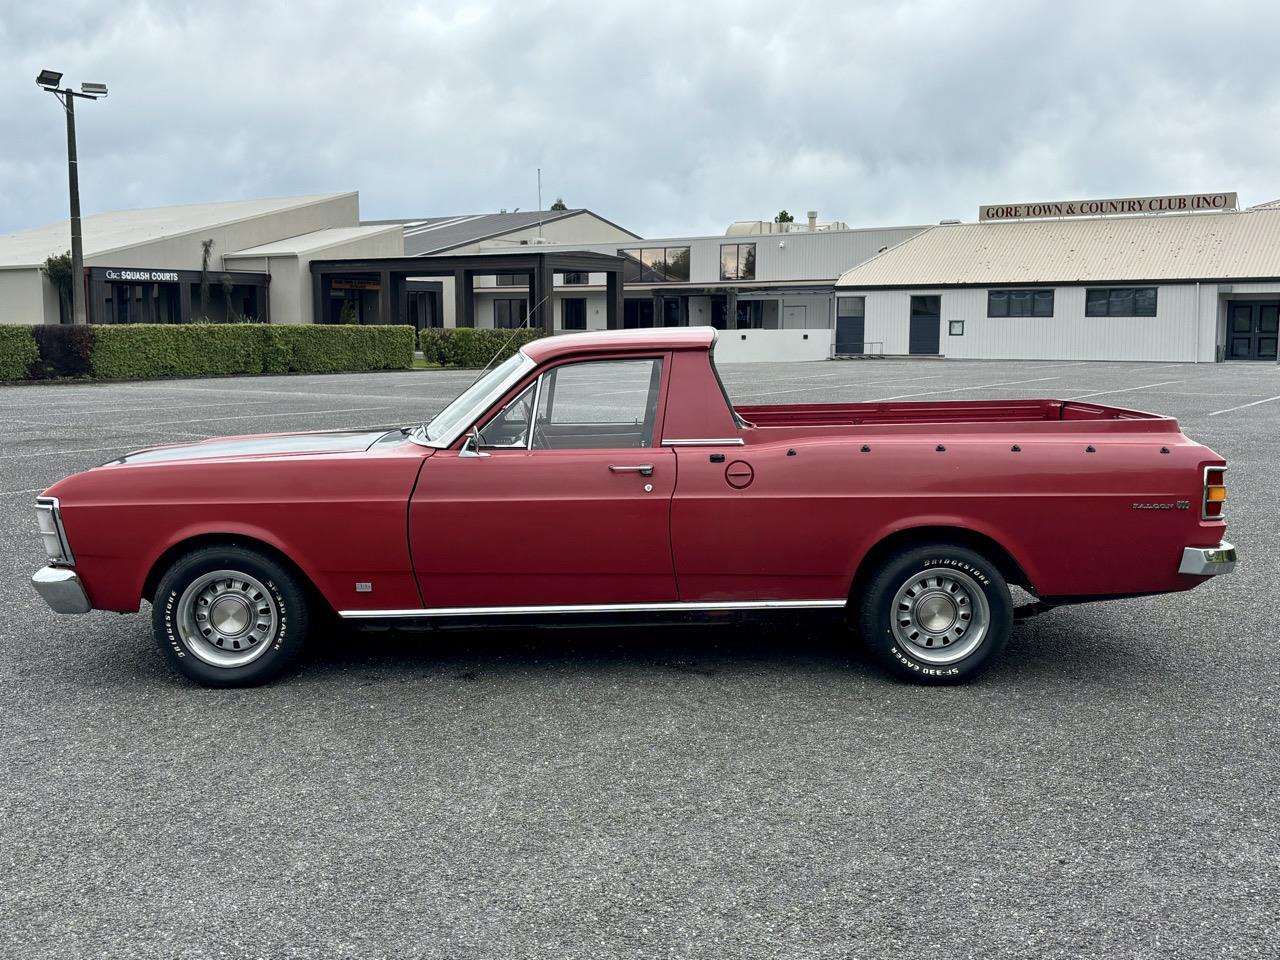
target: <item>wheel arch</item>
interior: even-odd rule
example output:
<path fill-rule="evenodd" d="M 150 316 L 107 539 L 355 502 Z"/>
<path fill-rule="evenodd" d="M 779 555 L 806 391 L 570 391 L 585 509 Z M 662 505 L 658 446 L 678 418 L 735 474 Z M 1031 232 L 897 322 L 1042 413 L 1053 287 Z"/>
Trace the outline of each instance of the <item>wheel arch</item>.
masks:
<path fill-rule="evenodd" d="M 987 558 L 995 565 L 1007 582 L 1035 592 L 1034 583 L 1024 567 L 1009 549 L 992 535 L 971 528 L 940 523 L 933 523 L 896 529 L 884 535 L 865 551 L 855 570 L 850 587 L 850 599 L 853 603 L 862 593 L 867 581 L 891 556 L 906 549 L 927 544 L 947 544 L 971 549 Z"/>
<path fill-rule="evenodd" d="M 161 553 L 152 564 L 143 582 L 141 596 L 149 602 L 153 602 L 159 582 L 179 558 L 198 549 L 213 546 L 235 546 L 253 550 L 266 556 L 297 576 L 300 584 L 318 610 L 333 610 L 332 606 L 306 570 L 280 547 L 268 541 L 250 534 L 231 532 L 204 532 L 187 536 L 174 542 Z"/>

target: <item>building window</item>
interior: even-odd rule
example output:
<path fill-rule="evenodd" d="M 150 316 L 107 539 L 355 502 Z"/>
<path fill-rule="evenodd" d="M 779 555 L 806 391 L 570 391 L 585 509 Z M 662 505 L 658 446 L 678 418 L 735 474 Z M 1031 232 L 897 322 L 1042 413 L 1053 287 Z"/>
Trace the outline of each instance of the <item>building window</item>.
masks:
<path fill-rule="evenodd" d="M 623 328 L 650 328 L 654 326 L 654 318 L 653 301 L 650 296 L 643 299 L 625 299 L 624 304 Z"/>
<path fill-rule="evenodd" d="M 494 299 L 494 328 L 511 329 L 524 326 L 527 318 L 527 301 L 522 298 L 516 299 Z"/>
<path fill-rule="evenodd" d="M 737 304 L 736 329 L 761 329 L 764 325 L 763 315 L 764 311 L 764 301 L 758 300 L 739 300 Z"/>
<path fill-rule="evenodd" d="M 721 281 L 750 280 L 756 279 L 756 243 L 743 243 L 741 244 L 722 244 L 720 250 L 720 277 Z"/>
<path fill-rule="evenodd" d="M 561 329 L 566 330 L 586 330 L 586 300 L 582 298 L 566 298 L 561 301 Z"/>
<path fill-rule="evenodd" d="M 1086 315 L 1092 317 L 1156 317 L 1157 299 L 1157 287 L 1118 287 L 1116 288 L 1089 288 L 1086 292 Z"/>
<path fill-rule="evenodd" d="M 624 259 L 623 274 L 623 283 L 644 283 L 689 282 L 690 247 L 673 247 L 620 249 L 617 254 Z"/>
<path fill-rule="evenodd" d="M 590 277 L 588 273 L 582 272 L 567 272 L 563 274 L 562 284 L 567 285 L 587 285 L 590 281 Z"/>
<path fill-rule="evenodd" d="M 528 283 L 528 278 L 522 274 L 496 274 L 496 286 L 526 286 Z"/>
<path fill-rule="evenodd" d="M 1054 313 L 1054 290 L 988 290 L 988 317 L 1052 317 Z"/>
<path fill-rule="evenodd" d="M 949 323 L 949 336 L 964 336 L 964 320 L 951 320 Z"/>

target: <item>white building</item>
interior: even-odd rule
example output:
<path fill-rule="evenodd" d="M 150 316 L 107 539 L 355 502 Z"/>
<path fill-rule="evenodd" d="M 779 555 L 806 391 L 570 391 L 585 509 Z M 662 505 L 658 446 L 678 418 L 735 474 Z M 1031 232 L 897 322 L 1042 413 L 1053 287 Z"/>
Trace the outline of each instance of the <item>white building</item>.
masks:
<path fill-rule="evenodd" d="M 812 213 L 807 223 L 779 224 L 751 221 L 733 224 L 725 234 L 622 241 L 541 243 L 538 251 L 583 251 L 624 257 L 623 327 L 710 325 L 730 332 L 720 338 L 717 354 L 728 361 L 826 359 L 832 355 L 835 312 L 835 283 L 843 271 L 927 229 L 920 226 L 849 229 L 842 223 L 820 225 Z M 606 292 L 602 274 L 556 274 L 553 298 L 554 331 L 604 329 L 606 322 Z M 525 323 L 529 308 L 527 283 L 522 276 L 498 274 L 474 278 L 476 327 L 515 327 Z M 482 253 L 510 253 L 508 243 L 482 243 L 472 249 Z"/>
<path fill-rule="evenodd" d="M 638 236 L 586 210 L 539 211 L 361 222 L 357 192 L 195 204 L 95 214 L 82 220 L 87 318 L 92 323 L 179 323 L 205 318 L 215 321 L 243 319 L 280 323 L 327 322 L 410 322 L 418 326 L 452 324 L 453 296 L 430 296 L 453 281 L 411 285 L 399 316 L 394 309 L 383 312 L 378 278 L 327 289 L 324 302 L 317 302 L 309 264 L 313 261 L 354 259 L 365 260 L 474 252 L 477 248 L 519 250 L 534 244 L 565 240 L 634 241 Z M 70 249 L 69 222 L 0 235 L 0 323 L 31 324 L 69 322 L 69 311 L 43 269 L 46 259 Z"/>
<path fill-rule="evenodd" d="M 1000 359 L 1150 360 L 1204 362 L 1228 359 L 1276 360 L 1280 294 L 1280 205 L 1268 204 L 1242 211 L 1025 219 L 937 225 L 846 271 L 839 279 L 836 351 Z M 1118 201 L 1085 201 L 1075 206 L 1095 211 L 1099 204 L 1142 204 L 1144 209 L 1180 209 L 1176 202 L 1195 198 L 1165 197 Z M 1065 205 L 1034 205 L 1035 211 L 1062 209 Z M 983 208 L 1004 213 L 1012 207 Z"/>
<path fill-rule="evenodd" d="M 312 316 L 311 285 L 307 264 L 311 259 L 359 256 L 396 256 L 403 252 L 402 230 L 392 225 L 360 226 L 358 194 L 351 192 L 308 196 L 196 204 L 97 214 L 82 219 L 87 314 L 90 322 L 184 322 L 203 315 L 215 320 L 241 317 L 296 324 Z M 47 257 L 64 253 L 70 246 L 69 224 L 65 222 L 0 236 L 0 323 L 34 324 L 67 321 L 68 311 L 42 268 Z M 202 267 L 207 284 L 202 304 L 201 289 Z"/>

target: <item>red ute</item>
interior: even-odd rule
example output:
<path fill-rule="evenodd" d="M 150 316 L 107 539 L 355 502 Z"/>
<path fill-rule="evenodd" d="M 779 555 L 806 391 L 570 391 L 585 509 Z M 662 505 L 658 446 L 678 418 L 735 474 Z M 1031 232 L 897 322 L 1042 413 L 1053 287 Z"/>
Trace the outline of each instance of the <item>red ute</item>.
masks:
<path fill-rule="evenodd" d="M 842 612 L 878 657 L 896 674 L 925 682 L 953 682 L 974 676 L 1001 652 L 1014 618 L 1009 583 L 1038 596 L 1032 610 L 1083 600 L 1186 590 L 1234 567 L 1236 551 L 1223 540 L 1224 460 L 1182 434 L 1175 419 L 1086 403 L 1052 400 L 731 406 L 712 363 L 713 329 L 575 334 L 536 341 L 488 373 L 426 425 L 405 430 L 236 437 L 139 451 L 55 484 L 37 502 L 49 563 L 32 581 L 56 612 L 135 611 L 148 599 L 160 647 L 176 669 L 204 685 L 240 685 L 270 680 L 297 658 L 314 614 L 331 611 L 357 624 L 456 626 L 501 622 L 636 621 L 800 611 Z"/>

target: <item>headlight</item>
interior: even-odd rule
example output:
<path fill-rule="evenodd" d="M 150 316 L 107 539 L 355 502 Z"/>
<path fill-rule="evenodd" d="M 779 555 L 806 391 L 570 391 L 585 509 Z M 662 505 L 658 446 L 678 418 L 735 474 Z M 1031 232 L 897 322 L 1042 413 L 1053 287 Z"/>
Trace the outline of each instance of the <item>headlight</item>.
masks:
<path fill-rule="evenodd" d="M 36 504 L 39 532 L 46 553 L 51 562 L 69 564 L 74 562 L 62 525 L 58 499 L 51 498 L 38 498 Z"/>

